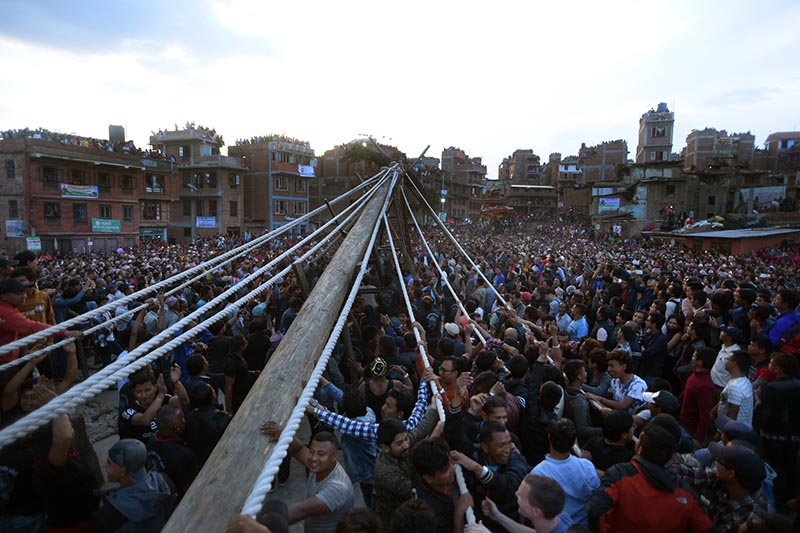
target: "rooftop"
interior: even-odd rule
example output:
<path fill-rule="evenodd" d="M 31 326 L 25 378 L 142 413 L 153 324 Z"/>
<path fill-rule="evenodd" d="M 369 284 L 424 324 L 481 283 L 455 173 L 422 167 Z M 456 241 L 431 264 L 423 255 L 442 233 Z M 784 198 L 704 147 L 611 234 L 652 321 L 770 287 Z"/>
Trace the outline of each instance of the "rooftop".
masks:
<path fill-rule="evenodd" d="M 785 234 L 800 233 L 800 228 L 753 228 L 751 229 L 744 229 L 726 230 L 679 234 L 683 237 L 692 237 L 713 238 L 728 239 L 751 238 L 757 238 Z"/>

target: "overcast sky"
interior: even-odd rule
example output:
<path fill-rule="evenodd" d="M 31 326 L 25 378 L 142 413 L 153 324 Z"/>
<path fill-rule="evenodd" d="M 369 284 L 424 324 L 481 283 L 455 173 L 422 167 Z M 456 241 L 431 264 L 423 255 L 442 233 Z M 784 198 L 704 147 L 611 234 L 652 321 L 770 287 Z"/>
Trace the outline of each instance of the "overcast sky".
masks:
<path fill-rule="evenodd" d="M 112 1 L 0 0 L 0 129 L 39 127 L 106 139 L 108 123 L 122 124 L 139 147 L 147 144 L 150 131 L 192 122 L 216 128 L 230 145 L 236 138 L 280 132 L 310 141 L 317 154 L 365 133 L 415 156 L 430 143 L 429 155 L 440 157 L 442 148 L 454 145 L 484 159 L 490 177 L 496 177 L 499 161 L 518 148 L 531 148 L 546 161 L 549 153 L 575 154 L 580 145 L 624 138 L 634 158 L 640 114 L 663 101 L 676 113 L 675 153 L 680 151 L 690 130 L 707 127 L 754 133 L 759 147 L 771 131 L 800 130 L 800 2 L 792 0 L 727 1 L 485 1 L 321 2 L 238 0 Z"/>

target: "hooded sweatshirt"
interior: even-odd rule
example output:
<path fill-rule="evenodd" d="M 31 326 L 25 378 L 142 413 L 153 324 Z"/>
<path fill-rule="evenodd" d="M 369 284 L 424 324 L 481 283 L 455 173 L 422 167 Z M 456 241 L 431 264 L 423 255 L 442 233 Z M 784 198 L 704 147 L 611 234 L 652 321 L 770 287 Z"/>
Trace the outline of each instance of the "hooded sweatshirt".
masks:
<path fill-rule="evenodd" d="M 705 531 L 711 528 L 713 523 L 700 506 L 694 493 L 677 474 L 638 455 L 628 463 L 622 463 L 612 466 L 601 479 L 601 485 L 593 494 L 587 506 L 589 526 L 592 531 L 646 531 L 650 533 L 682 531 Z"/>
<path fill-rule="evenodd" d="M 110 505 L 128 521 L 115 531 L 127 533 L 143 533 L 162 530 L 176 503 L 176 497 L 172 494 L 168 485 L 160 474 L 151 470 L 146 477 L 131 484 L 111 491 L 104 495 L 104 505 Z"/>

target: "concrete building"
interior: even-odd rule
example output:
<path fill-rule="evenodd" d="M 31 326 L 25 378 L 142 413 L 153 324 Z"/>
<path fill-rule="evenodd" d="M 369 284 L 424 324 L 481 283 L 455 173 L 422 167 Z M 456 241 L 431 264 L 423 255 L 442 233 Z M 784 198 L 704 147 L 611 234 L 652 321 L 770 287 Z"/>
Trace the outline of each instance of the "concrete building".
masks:
<path fill-rule="evenodd" d="M 239 141 L 228 149 L 229 155 L 243 162 L 249 169 L 244 178 L 244 205 L 243 214 L 245 227 L 252 233 L 275 229 L 309 212 L 309 191 L 317 163 L 313 150 L 308 142 L 282 135 L 273 134 Z M 297 231 L 306 232 L 309 224 L 302 224 L 297 227 Z"/>
<path fill-rule="evenodd" d="M 657 109 L 651 109 L 642 115 L 639 122 L 639 131 L 635 163 L 665 161 L 671 158 L 673 142 L 674 113 L 669 110 L 666 103 L 658 103 Z"/>
<path fill-rule="evenodd" d="M 480 213 L 483 192 L 486 184 L 486 166 L 482 164 L 482 157 L 470 157 L 460 148 L 450 147 L 443 150 L 442 155 L 442 164 L 441 207 L 448 218 L 477 220 Z"/>
<path fill-rule="evenodd" d="M 177 164 L 153 154 L 140 151 L 131 142 L 103 140 L 39 130 L 22 130 L 10 134 L 0 142 L 0 159 L 4 160 L 7 179 L 0 186 L 0 215 L 5 220 L 4 245 L 7 251 L 40 248 L 48 253 L 63 252 L 109 251 L 138 244 L 141 240 L 155 238 L 167 240 L 179 179 Z"/>
<path fill-rule="evenodd" d="M 240 235 L 243 231 L 243 177 L 247 168 L 241 158 L 221 155 L 220 150 L 224 143 L 221 136 L 212 129 L 190 123 L 184 130 L 160 131 L 150 137 L 150 143 L 154 150 L 164 158 L 176 161 L 180 166 L 181 184 L 172 200 L 177 206 L 173 213 L 168 236 L 170 240 L 177 242 L 187 242 L 197 238 L 225 234 Z"/>
<path fill-rule="evenodd" d="M 557 199 L 556 188 L 548 183 L 546 167 L 541 164 L 540 157 L 530 149 L 514 151 L 512 155 L 504 159 L 498 170 L 498 180 L 497 184 L 506 200 L 506 205 L 514 209 L 516 215 L 528 215 L 546 210 L 554 210 L 557 206 Z"/>
<path fill-rule="evenodd" d="M 753 162 L 755 143 L 755 137 L 749 133 L 735 133 L 729 134 L 724 130 L 719 131 L 713 128 L 706 128 L 702 130 L 694 130 L 687 136 L 686 145 L 683 151 L 684 168 L 692 171 L 697 170 L 704 170 L 712 168 L 753 168 Z"/>

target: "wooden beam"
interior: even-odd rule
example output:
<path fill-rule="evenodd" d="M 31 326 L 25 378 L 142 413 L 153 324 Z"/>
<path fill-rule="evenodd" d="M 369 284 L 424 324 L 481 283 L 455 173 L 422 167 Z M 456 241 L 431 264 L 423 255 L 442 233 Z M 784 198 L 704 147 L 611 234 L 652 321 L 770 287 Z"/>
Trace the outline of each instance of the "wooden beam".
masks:
<path fill-rule="evenodd" d="M 369 202 L 323 273 L 308 299 L 311 305 L 304 305 L 203 468 L 162 531 L 169 533 L 183 533 L 187 531 L 225 531 L 228 524 L 240 511 L 274 446 L 272 441 L 260 433 L 259 427 L 266 420 L 287 421 L 305 384 L 321 354 L 337 319 L 366 250 L 373 229 L 380 221 L 384 200 L 389 192 L 390 182 L 386 181 Z"/>

